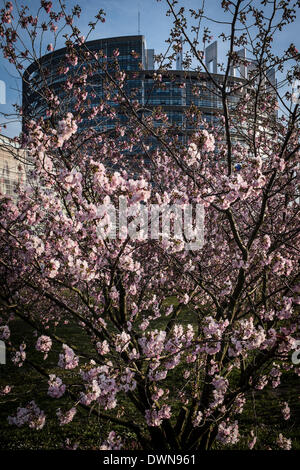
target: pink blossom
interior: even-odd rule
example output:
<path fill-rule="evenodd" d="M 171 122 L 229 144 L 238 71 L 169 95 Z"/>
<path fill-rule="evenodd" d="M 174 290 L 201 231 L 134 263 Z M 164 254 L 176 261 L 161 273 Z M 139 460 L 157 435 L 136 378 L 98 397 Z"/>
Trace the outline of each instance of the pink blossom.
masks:
<path fill-rule="evenodd" d="M 103 442 L 100 446 L 100 450 L 120 450 L 123 446 L 121 439 L 114 431 L 111 431 L 108 436 L 107 440 Z"/>
<path fill-rule="evenodd" d="M 100 355 L 104 355 L 108 353 L 110 350 L 109 345 L 106 339 L 102 342 L 97 342 L 96 346 L 97 348 L 97 350 Z"/>
<path fill-rule="evenodd" d="M 66 387 L 62 382 L 62 381 L 58 376 L 57 378 L 54 374 L 50 374 L 52 375 L 49 375 L 50 380 L 48 381 L 49 387 L 48 391 L 48 395 L 53 398 L 60 398 L 65 393 Z"/>
<path fill-rule="evenodd" d="M 277 444 L 281 449 L 286 450 L 291 450 L 292 446 L 292 440 L 285 437 L 280 433 L 277 439 Z"/>
<path fill-rule="evenodd" d="M 4 396 L 10 393 L 12 389 L 12 387 L 8 385 L 4 386 L 4 387 L 0 389 L 0 396 Z"/>
<path fill-rule="evenodd" d="M 44 8 L 47 13 L 51 13 L 50 12 L 52 8 L 52 2 L 50 1 L 41 0 L 41 4 L 43 8 Z"/>
<path fill-rule="evenodd" d="M 21 344 L 19 348 L 19 351 L 14 352 L 11 359 L 15 366 L 22 367 L 24 362 L 26 358 L 26 351 L 25 353 L 26 346 L 25 344 Z"/>
<path fill-rule="evenodd" d="M 121 352 L 125 351 L 128 347 L 131 339 L 130 335 L 123 331 L 121 334 L 116 335 L 115 343 L 115 347 L 117 352 Z"/>
<path fill-rule="evenodd" d="M 76 407 L 72 407 L 71 409 L 64 413 L 65 412 L 62 412 L 60 408 L 57 411 L 57 418 L 58 416 L 60 426 L 62 426 L 72 422 L 73 419 L 77 411 Z"/>
<path fill-rule="evenodd" d="M 203 417 L 203 413 L 199 411 L 198 411 L 193 421 L 193 425 L 194 427 L 198 427 L 199 426 L 201 422 Z"/>
<path fill-rule="evenodd" d="M 36 350 L 44 353 L 44 359 L 46 359 L 48 355 L 48 353 L 51 349 L 52 345 L 52 341 L 50 337 L 43 335 L 39 337 L 36 344 Z"/>
<path fill-rule="evenodd" d="M 164 347 L 164 343 L 166 335 L 166 332 L 161 330 L 162 331 L 155 330 L 150 332 L 145 336 L 139 339 L 139 343 L 145 356 L 150 357 L 158 357 L 161 353 Z"/>
<path fill-rule="evenodd" d="M 253 430 L 252 429 L 250 433 L 251 439 L 248 444 L 249 449 L 252 450 L 254 447 L 256 443 L 257 439 L 257 438 Z"/>
<path fill-rule="evenodd" d="M 289 420 L 290 418 L 290 410 L 289 406 L 287 402 L 284 402 L 283 405 L 282 410 L 281 410 L 284 420 Z"/>
<path fill-rule="evenodd" d="M 59 359 L 58 366 L 64 369 L 68 370 L 76 368 L 78 365 L 79 359 L 75 354 L 73 350 L 65 344 L 63 344 L 63 353 L 59 355 Z"/>
<path fill-rule="evenodd" d="M 20 407 L 17 409 L 17 413 L 15 417 L 9 416 L 8 419 L 9 424 L 14 425 L 20 427 L 26 424 L 31 428 L 38 430 L 42 429 L 45 423 L 45 415 L 35 403 L 36 402 L 32 401 L 24 408 Z"/>
<path fill-rule="evenodd" d="M 146 410 L 145 416 L 147 424 L 151 427 L 155 427 L 160 426 L 164 418 L 165 419 L 170 419 L 171 415 L 171 410 L 170 406 L 166 405 L 163 405 L 161 409 L 158 410 L 154 408 L 149 410 Z"/>
<path fill-rule="evenodd" d="M 227 420 L 220 423 L 218 427 L 218 431 L 217 438 L 219 441 L 226 445 L 231 445 L 235 444 L 239 441 L 240 437 L 238 427 L 238 423 L 239 422 L 235 421 L 231 424 L 228 419 Z"/>
<path fill-rule="evenodd" d="M 0 339 L 3 340 L 8 340 L 10 336 L 10 330 L 8 326 L 6 325 L 4 326 L 0 326 Z"/>

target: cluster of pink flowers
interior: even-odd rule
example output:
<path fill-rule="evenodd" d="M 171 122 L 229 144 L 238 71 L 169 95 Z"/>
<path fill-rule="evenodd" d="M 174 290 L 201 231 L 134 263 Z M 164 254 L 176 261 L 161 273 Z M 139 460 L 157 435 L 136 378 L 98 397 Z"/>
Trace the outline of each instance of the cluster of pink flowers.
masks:
<path fill-rule="evenodd" d="M 196 161 L 200 159 L 201 155 L 200 151 L 207 152 L 213 152 L 215 148 L 215 137 L 206 130 L 204 129 L 195 134 L 193 143 L 191 142 L 188 148 L 188 153 L 189 157 L 188 164 L 192 164 L 196 162 Z"/>
<path fill-rule="evenodd" d="M 4 387 L 0 389 L 0 396 L 4 396 L 10 393 L 12 389 L 12 387 L 8 385 L 4 386 Z"/>
<path fill-rule="evenodd" d="M 293 298 L 291 297 L 283 297 L 282 301 L 281 310 L 278 312 L 277 317 L 281 320 L 290 318 L 293 312 Z"/>
<path fill-rule="evenodd" d="M 277 439 L 277 444 L 281 449 L 286 450 L 291 450 L 292 446 L 292 440 L 285 437 L 280 433 Z"/>
<path fill-rule="evenodd" d="M 71 348 L 65 344 L 62 345 L 64 351 L 63 353 L 59 355 L 59 359 L 58 366 L 64 369 L 68 370 L 73 369 L 77 367 L 79 362 L 79 359 Z"/>
<path fill-rule="evenodd" d="M 284 275 L 288 276 L 292 271 L 293 267 L 293 265 L 292 261 L 288 258 L 277 252 L 275 255 L 270 255 L 269 258 L 270 263 L 272 267 L 273 272 L 278 274 L 279 275 Z"/>
<path fill-rule="evenodd" d="M 111 367 L 111 363 L 106 364 L 108 365 L 92 368 L 86 372 L 81 371 L 81 376 L 85 384 L 86 391 L 81 393 L 80 398 L 81 404 L 90 405 L 94 400 L 106 409 L 112 409 L 116 407 L 117 403 L 117 393 L 121 391 L 129 392 L 129 390 L 133 391 L 136 386 L 136 382 L 134 379 L 134 373 L 128 368 L 122 371 L 116 371 Z"/>
<path fill-rule="evenodd" d="M 199 134 L 199 138 L 203 141 L 202 148 L 205 151 L 209 152 L 213 152 L 215 148 L 215 139 L 213 135 L 214 134 L 209 134 L 208 131 L 204 129 Z"/>
<path fill-rule="evenodd" d="M 259 390 L 263 390 L 268 383 L 268 377 L 265 375 L 263 375 L 259 377 L 255 386 L 256 389 Z"/>
<path fill-rule="evenodd" d="M 45 423 L 45 413 L 38 407 L 34 401 L 31 401 L 26 407 L 22 408 L 23 407 L 18 407 L 16 417 L 9 416 L 8 419 L 9 424 L 14 425 L 20 427 L 26 424 L 31 428 L 38 430 L 42 429 Z"/>
<path fill-rule="evenodd" d="M 223 403 L 226 392 L 229 384 L 228 380 L 222 377 L 223 376 L 216 375 L 212 380 L 212 385 L 214 386 L 213 395 L 213 401 L 210 403 L 209 408 L 212 409 L 216 408 L 218 406 Z M 209 411 L 208 409 L 207 412 Z"/>
<path fill-rule="evenodd" d="M 273 366 L 269 374 L 270 377 L 272 381 L 272 387 L 275 388 L 279 385 L 281 381 L 281 377 L 282 373 L 278 364 L 274 363 L 273 362 Z"/>
<path fill-rule="evenodd" d="M 72 170 L 68 172 L 64 172 L 63 176 L 63 178 L 65 185 L 66 189 L 74 188 L 78 187 L 79 189 L 82 178 L 82 174 L 77 169 L 73 168 Z"/>
<path fill-rule="evenodd" d="M 92 378 L 91 374 L 89 374 L 89 380 L 87 384 L 84 385 L 86 389 L 85 393 L 81 392 L 80 398 L 80 402 L 85 405 L 90 405 L 94 401 L 98 400 L 101 395 L 101 389 L 99 384 L 96 378 Z M 106 385 L 106 389 L 111 391 L 109 398 L 106 403 L 106 408 L 111 409 L 116 406 L 115 393 L 116 395 L 115 388 L 115 383 L 110 380 Z M 105 394 L 106 396 L 109 394 Z M 102 400 L 103 402 L 103 397 Z"/>
<path fill-rule="evenodd" d="M 200 157 L 200 153 L 199 150 L 197 146 L 194 142 L 191 142 L 188 149 L 188 154 L 190 158 L 189 158 L 188 162 L 191 166 L 194 162 L 195 164 Z"/>
<path fill-rule="evenodd" d="M 125 351 L 128 347 L 131 339 L 130 335 L 124 331 L 120 334 L 117 334 L 115 338 L 115 348 L 117 352 L 121 352 Z"/>
<path fill-rule="evenodd" d="M 51 1 L 41 0 L 41 5 L 45 10 L 47 13 L 51 13 L 50 12 L 52 8 L 52 3 Z"/>
<path fill-rule="evenodd" d="M 14 353 L 13 353 L 12 357 L 11 361 L 12 359 L 13 364 L 19 367 L 22 367 L 24 362 L 26 358 L 26 351 L 25 353 L 26 346 L 25 344 L 21 344 L 19 350 Z"/>
<path fill-rule="evenodd" d="M 289 420 L 290 418 L 290 410 L 289 406 L 287 402 L 284 402 L 283 405 L 282 410 L 281 410 L 284 420 Z"/>
<path fill-rule="evenodd" d="M 266 339 L 266 335 L 263 327 L 261 326 L 255 327 L 253 317 L 248 318 L 250 319 L 243 319 L 236 322 L 234 329 L 231 336 L 231 345 L 229 349 L 229 355 L 233 356 L 237 356 L 246 352 L 259 348 L 263 344 Z"/>
<path fill-rule="evenodd" d="M 140 345 L 142 349 L 143 354 L 147 357 L 152 358 L 159 357 L 164 349 L 164 343 L 166 336 L 166 332 L 161 330 L 159 332 L 157 329 L 147 333 L 142 337 L 138 340 Z"/>
<path fill-rule="evenodd" d="M 142 331 L 145 331 L 149 325 L 150 324 L 149 320 L 145 318 L 141 323 L 139 327 Z"/>
<path fill-rule="evenodd" d="M 10 330 L 8 326 L 6 325 L 4 326 L 0 326 L 0 339 L 3 340 L 8 340 L 10 336 Z"/>
<path fill-rule="evenodd" d="M 236 444 L 239 440 L 240 438 L 238 426 L 238 422 L 236 421 L 232 422 L 231 424 L 228 418 L 226 421 L 223 421 L 219 424 L 218 429 L 217 440 L 223 443 L 223 444 L 230 445 Z"/>
<path fill-rule="evenodd" d="M 108 353 L 110 350 L 109 345 L 107 341 L 108 340 L 105 340 L 101 342 L 97 342 L 96 346 L 97 350 L 97 351 L 100 355 L 104 355 Z"/>
<path fill-rule="evenodd" d="M 60 262 L 56 259 L 51 259 L 49 262 L 49 264 L 48 269 L 45 270 L 45 274 L 50 278 L 55 278 L 57 275 L 59 271 L 60 266 Z"/>
<path fill-rule="evenodd" d="M 255 159 L 252 159 L 252 165 L 254 166 L 250 181 L 249 180 L 249 171 L 244 171 L 243 174 L 239 173 L 232 173 L 230 176 L 222 175 L 219 182 L 220 189 L 219 203 L 224 210 L 228 209 L 235 201 L 239 200 L 244 201 L 250 198 L 259 192 L 266 183 L 266 178 L 262 173 L 261 166 L 256 166 Z M 265 250 L 268 242 L 267 238 L 264 244 Z M 251 160 L 248 161 L 251 165 Z"/>
<path fill-rule="evenodd" d="M 120 194 L 124 194 L 124 197 L 128 206 L 142 202 L 147 202 L 151 195 L 151 187 L 146 179 L 142 177 L 135 179 L 130 178 L 126 173 L 115 172 L 112 174 L 109 173 L 103 164 L 98 161 L 91 159 L 90 163 L 91 171 L 94 176 L 95 189 L 102 193 L 104 191 L 109 195 L 115 194 L 117 190 Z M 109 205 L 110 200 L 106 200 Z"/>
<path fill-rule="evenodd" d="M 62 147 L 65 141 L 69 140 L 72 135 L 76 133 L 77 129 L 77 125 L 72 113 L 67 113 L 66 117 L 58 122 L 57 139 L 57 147 Z"/>
<path fill-rule="evenodd" d="M 51 338 L 45 335 L 43 335 L 39 337 L 36 344 L 36 350 L 44 353 L 44 358 L 45 360 L 48 356 L 49 351 L 50 351 L 52 346 L 52 342 Z"/>
<path fill-rule="evenodd" d="M 250 435 L 250 439 L 248 445 L 248 446 L 251 451 L 254 447 L 256 443 L 257 439 L 256 434 L 255 436 L 254 430 L 251 430 Z"/>
<path fill-rule="evenodd" d="M 108 436 L 107 440 L 103 442 L 100 446 L 100 450 L 120 450 L 123 446 L 121 439 L 115 432 L 116 431 L 111 431 Z"/>
<path fill-rule="evenodd" d="M 32 235 L 26 244 L 26 247 L 29 252 L 31 249 L 39 256 L 44 252 L 45 248 L 44 242 L 37 236 L 36 235 Z"/>
<path fill-rule="evenodd" d="M 186 349 L 190 347 L 195 336 L 194 327 L 190 324 L 188 324 L 185 330 L 181 324 L 175 324 L 172 330 L 172 334 L 168 340 L 165 344 L 165 351 L 172 353 L 178 353 L 182 348 Z"/>
<path fill-rule="evenodd" d="M 72 422 L 73 419 L 77 411 L 76 407 L 72 407 L 71 409 L 64 413 L 65 412 L 62 412 L 60 408 L 56 411 L 58 412 L 56 413 L 59 420 L 60 426 L 62 426 Z"/>
<path fill-rule="evenodd" d="M 263 236 L 262 241 L 262 247 L 266 250 L 268 250 L 269 249 L 271 245 L 271 241 L 270 236 L 266 234 L 266 235 Z"/>
<path fill-rule="evenodd" d="M 7 10 L 3 9 L 1 11 L 1 21 L 4 23 L 11 23 L 13 7 L 12 2 L 8 1 L 10 2 L 5 3 L 7 4 L 5 5 Z"/>
<path fill-rule="evenodd" d="M 119 381 L 119 391 L 124 390 L 125 392 L 132 391 L 136 388 L 136 382 L 134 378 L 135 377 L 135 373 L 128 367 L 127 366 L 121 375 L 120 374 Z"/>
<path fill-rule="evenodd" d="M 243 411 L 244 406 L 246 402 L 246 398 L 244 394 L 240 393 L 236 398 L 233 405 L 233 409 L 235 414 L 241 414 Z"/>
<path fill-rule="evenodd" d="M 209 316 L 204 319 L 204 323 L 203 330 L 205 337 L 205 339 L 209 340 L 202 349 L 204 351 L 209 354 L 215 354 L 220 350 L 221 344 L 220 340 L 221 340 L 225 331 L 229 324 L 229 320 L 221 321 L 223 320 L 217 321 L 211 316 Z"/>
<path fill-rule="evenodd" d="M 48 391 L 48 395 L 53 398 L 60 398 L 65 393 L 66 387 L 63 383 L 61 379 L 53 374 L 48 375 L 50 379 L 48 382 L 49 386 Z"/>
<path fill-rule="evenodd" d="M 151 190 L 148 183 L 144 178 L 139 178 L 141 179 L 135 179 L 137 180 L 130 179 L 126 181 L 126 193 L 128 194 L 132 194 L 132 195 L 129 199 L 129 204 L 135 204 L 139 202 L 147 202 L 150 197 L 151 193 Z"/>
<path fill-rule="evenodd" d="M 156 401 L 160 399 L 164 394 L 165 393 L 163 389 L 161 388 L 157 389 L 159 388 L 155 387 L 155 391 L 152 395 L 151 397 L 153 401 Z"/>
<path fill-rule="evenodd" d="M 137 272 L 140 270 L 140 263 L 134 260 L 133 256 L 129 254 L 125 254 L 120 257 L 120 263 L 119 261 L 120 266 L 124 271 Z M 125 234 L 125 231 L 122 233 Z"/>
<path fill-rule="evenodd" d="M 194 419 L 193 420 L 193 425 L 194 427 L 198 427 L 199 426 L 201 422 L 203 417 L 203 413 L 199 411 L 198 411 Z"/>
<path fill-rule="evenodd" d="M 161 425 L 163 419 L 170 419 L 171 415 L 171 407 L 168 405 L 164 405 L 158 410 L 155 408 L 150 409 L 145 411 L 145 416 L 147 424 L 152 427 L 156 427 Z"/>

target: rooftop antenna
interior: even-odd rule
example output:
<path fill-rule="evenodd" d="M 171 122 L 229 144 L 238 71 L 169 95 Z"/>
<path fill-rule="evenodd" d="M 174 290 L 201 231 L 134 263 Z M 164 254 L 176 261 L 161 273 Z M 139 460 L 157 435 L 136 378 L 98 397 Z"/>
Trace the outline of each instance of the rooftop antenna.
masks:
<path fill-rule="evenodd" d="M 180 51 L 177 52 L 176 57 L 176 70 L 182 70 L 182 66 L 183 56 L 182 41 L 183 43 L 182 37 L 180 37 L 181 48 Z"/>
<path fill-rule="evenodd" d="M 138 35 L 140 35 L 140 4 L 138 4 Z"/>

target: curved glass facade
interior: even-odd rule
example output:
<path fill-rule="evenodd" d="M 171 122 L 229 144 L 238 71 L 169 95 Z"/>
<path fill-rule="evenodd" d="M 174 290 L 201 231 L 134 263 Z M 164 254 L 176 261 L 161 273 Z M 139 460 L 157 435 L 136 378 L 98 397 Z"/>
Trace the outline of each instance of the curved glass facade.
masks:
<path fill-rule="evenodd" d="M 126 72 L 127 76 L 124 89 L 129 96 L 134 92 L 135 97 L 142 106 L 150 110 L 157 107 L 161 107 L 163 112 L 168 115 L 169 123 L 187 128 L 191 127 L 185 122 L 185 110 L 192 104 L 200 108 L 205 118 L 211 122 L 216 111 L 221 109 L 222 105 L 221 101 L 216 95 L 213 84 L 205 73 L 188 72 L 180 70 L 170 70 L 163 74 L 159 86 L 154 79 L 154 67 L 153 63 L 154 51 L 146 48 L 145 36 L 139 35 L 94 40 L 86 42 L 83 46 L 75 46 L 80 50 L 87 50 L 98 53 L 100 57 L 100 62 L 104 63 L 108 70 L 113 70 L 114 51 L 118 50 L 119 54 L 117 58 L 120 70 Z M 78 67 L 83 67 L 85 63 L 79 62 L 77 66 L 66 64 L 66 55 L 68 51 L 64 48 L 43 56 L 38 63 L 33 63 L 25 72 L 23 78 L 23 125 L 27 119 L 42 117 L 46 118 L 47 105 L 43 95 L 43 87 L 49 87 L 58 98 L 60 102 L 59 108 L 61 113 L 72 112 L 74 108 L 74 103 L 65 90 L 65 85 L 69 77 L 75 75 L 78 71 Z M 104 74 L 100 71 L 88 77 L 86 88 L 88 92 L 88 101 L 86 105 L 92 107 L 98 105 L 100 100 L 104 98 Z M 106 129 L 114 126 L 113 122 L 102 122 L 97 117 L 92 121 L 84 118 L 79 126 L 83 128 L 96 125 L 100 129 Z M 222 75 L 213 74 L 215 81 L 222 82 Z M 70 70 L 64 74 L 59 70 L 67 65 Z M 117 111 L 120 121 L 126 121 L 126 117 Z M 232 83 L 238 79 L 231 76 Z M 237 98 L 232 96 L 232 105 Z M 118 106 L 112 99 L 111 105 Z M 91 56 L 90 63 L 94 60 Z"/>

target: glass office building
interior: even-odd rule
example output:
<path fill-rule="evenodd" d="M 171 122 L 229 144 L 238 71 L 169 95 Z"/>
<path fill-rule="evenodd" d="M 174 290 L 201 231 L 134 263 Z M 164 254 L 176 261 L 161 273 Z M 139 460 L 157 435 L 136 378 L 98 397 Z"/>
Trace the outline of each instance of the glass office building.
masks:
<path fill-rule="evenodd" d="M 168 117 L 170 124 L 175 124 L 186 130 L 191 126 L 186 122 L 185 111 L 192 104 L 200 108 L 206 121 L 211 121 L 217 111 L 222 108 L 221 100 L 216 94 L 215 86 L 209 78 L 208 74 L 182 70 L 180 56 L 176 65 L 177 70 L 169 70 L 162 74 L 160 86 L 154 78 L 154 49 L 147 49 L 144 35 L 111 38 L 89 41 L 80 46 L 74 46 L 80 51 L 90 51 L 98 54 L 99 62 L 106 65 L 108 70 L 112 70 L 114 59 L 114 51 L 118 50 L 118 61 L 120 70 L 126 72 L 126 81 L 124 89 L 129 96 L 135 90 L 135 97 L 143 108 L 150 110 L 159 106 Z M 23 120 L 24 128 L 27 119 L 42 117 L 47 118 L 47 104 L 43 97 L 43 87 L 49 88 L 58 98 L 60 102 L 60 110 L 62 114 L 68 111 L 73 112 L 74 104 L 65 90 L 64 86 L 70 75 L 77 73 L 77 68 L 85 65 L 81 61 L 73 65 L 66 64 L 67 47 L 45 55 L 37 62 L 30 65 L 23 75 Z M 89 93 L 89 98 L 86 106 L 96 106 L 104 95 L 103 74 L 100 69 L 96 73 L 89 77 L 86 88 Z M 207 67 L 212 66 L 212 73 L 215 81 L 222 83 L 223 75 L 217 73 L 217 43 L 215 42 L 206 48 L 206 59 Z M 108 120 L 100 122 L 99 117 L 92 121 L 83 119 L 80 126 L 84 128 L 97 125 L 101 130 L 113 127 L 114 123 Z M 232 71 L 229 86 L 241 78 L 234 77 L 234 71 Z M 69 69 L 68 73 L 61 73 L 61 68 L 68 65 Z M 126 117 L 117 111 L 118 118 L 126 122 Z M 233 95 L 230 100 L 233 105 L 237 97 Z M 111 105 L 118 106 L 112 99 Z M 91 53 L 90 61 L 94 60 Z"/>

